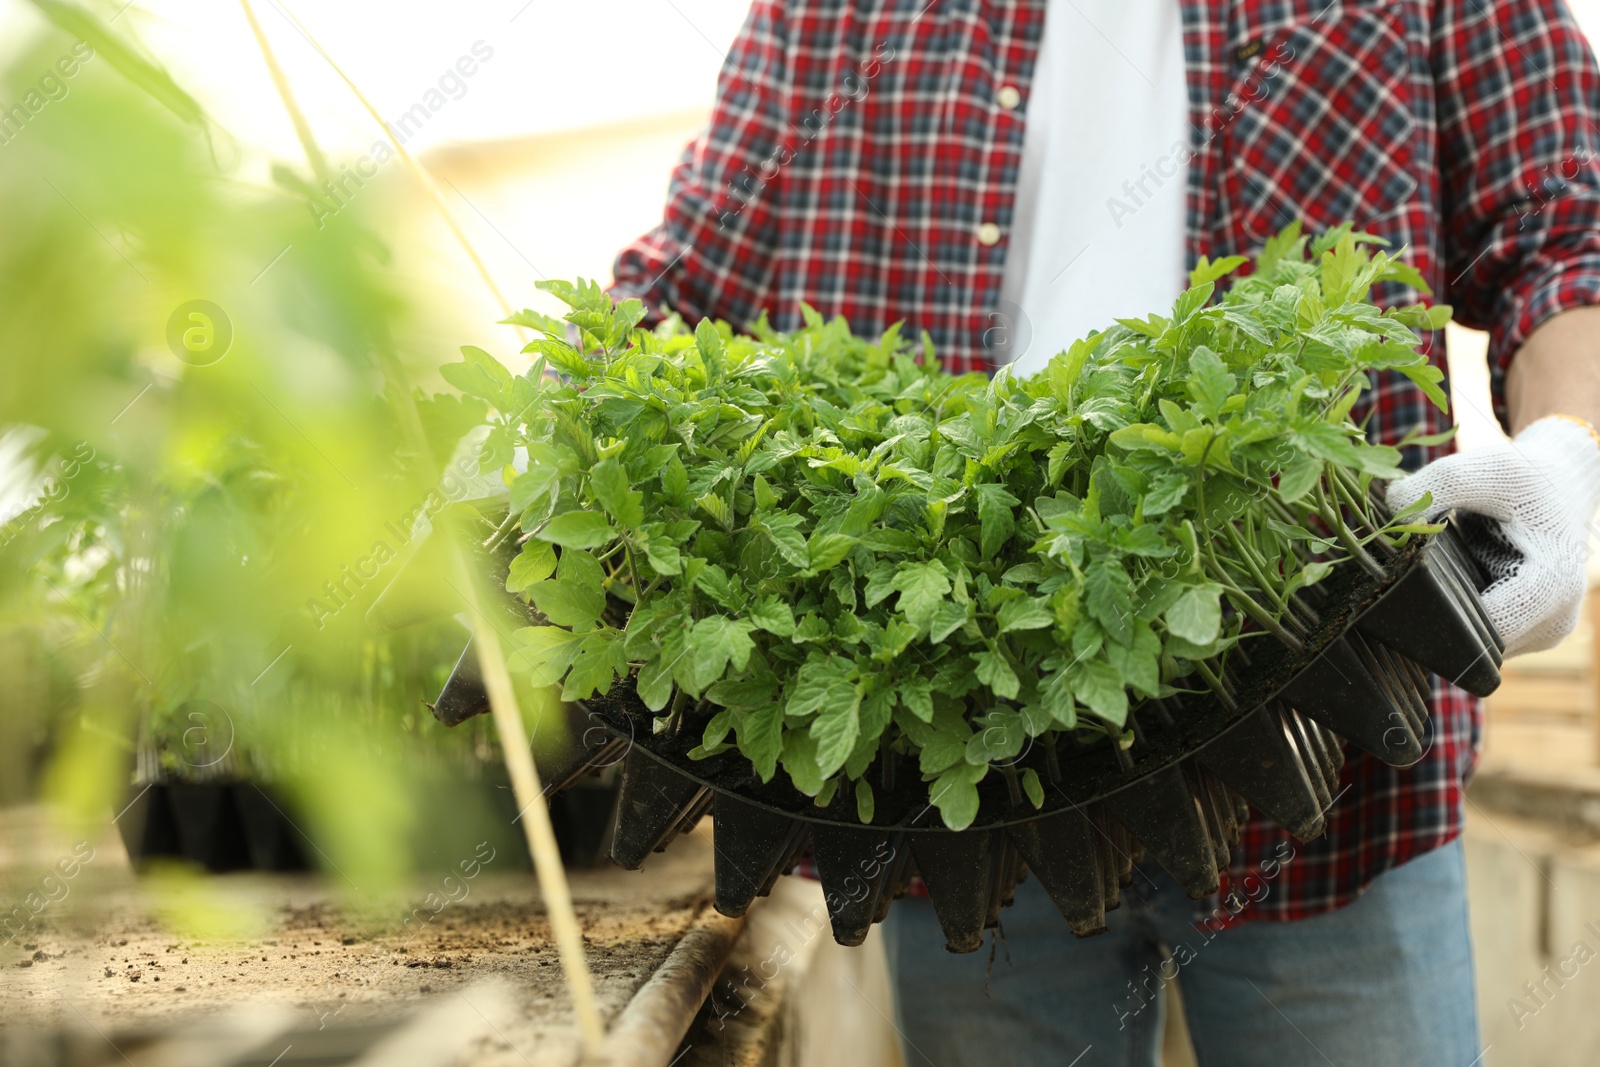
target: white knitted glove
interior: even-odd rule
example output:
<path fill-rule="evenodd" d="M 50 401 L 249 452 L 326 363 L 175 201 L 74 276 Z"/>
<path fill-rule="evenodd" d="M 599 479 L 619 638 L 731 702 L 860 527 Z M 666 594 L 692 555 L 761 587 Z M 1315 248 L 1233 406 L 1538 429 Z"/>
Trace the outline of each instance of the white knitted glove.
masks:
<path fill-rule="evenodd" d="M 1585 421 L 1559 414 L 1537 420 L 1505 444 L 1448 455 L 1389 485 L 1386 501 L 1398 511 L 1431 492 L 1430 519 L 1457 508 L 1459 533 L 1491 580 L 1482 597 L 1487 614 L 1503 640 L 1507 656 L 1550 648 L 1573 631 L 1586 585 L 1590 525 L 1600 496 L 1600 439 Z"/>

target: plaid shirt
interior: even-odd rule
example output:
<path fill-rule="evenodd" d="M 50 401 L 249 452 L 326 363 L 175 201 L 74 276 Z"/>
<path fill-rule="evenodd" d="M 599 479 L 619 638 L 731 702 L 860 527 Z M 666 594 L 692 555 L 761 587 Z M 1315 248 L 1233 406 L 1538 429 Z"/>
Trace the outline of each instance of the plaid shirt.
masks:
<path fill-rule="evenodd" d="M 1600 78 L 1583 37 L 1560 0 L 1402 0 L 1337 4 L 1326 0 L 1212 0 L 1182 3 L 1194 157 L 1188 167 L 1187 258 L 1254 252 L 1264 238 L 1297 217 L 1313 232 L 1349 219 L 1407 249 L 1409 258 L 1463 324 L 1489 330 L 1493 403 L 1502 422 L 1504 372 L 1523 340 L 1548 316 L 1570 307 L 1600 303 L 1600 162 L 1587 142 L 1600 108 Z M 985 369 L 1008 244 L 1031 78 L 1046 0 L 757 0 L 725 64 L 709 129 L 688 147 L 673 174 L 663 222 L 619 255 L 614 289 L 694 319 L 709 315 L 746 328 L 766 309 L 779 330 L 799 326 L 802 301 L 871 335 L 902 319 L 913 337 L 923 330 L 951 371 Z M 1436 679 L 1429 754 L 1403 772 L 1351 749 L 1325 836 L 1301 845 L 1261 818 L 1248 825 L 1228 881 L 1239 886 L 1252 870 L 1270 886 L 1239 917 L 1286 921 L 1347 904 L 1382 872 L 1453 839 L 1461 829 L 1464 780 L 1472 769 L 1482 716 L 1476 699 Z M 1377 442 L 1449 424 L 1403 377 L 1383 373 L 1356 412 Z M 1416 292 L 1392 286 L 1374 294 L 1379 303 L 1415 302 Z M 1412 470 L 1446 447 L 1406 449 Z M 1445 368 L 1443 334 L 1427 338 L 1433 358 Z M 1129 176 L 1107 175 L 1108 197 Z"/>

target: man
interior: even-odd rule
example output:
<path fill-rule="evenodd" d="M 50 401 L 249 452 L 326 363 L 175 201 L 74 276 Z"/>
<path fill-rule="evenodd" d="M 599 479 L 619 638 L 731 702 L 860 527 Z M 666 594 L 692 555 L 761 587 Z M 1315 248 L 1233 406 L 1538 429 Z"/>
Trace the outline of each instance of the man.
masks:
<path fill-rule="evenodd" d="M 1168 307 L 1198 255 L 1252 254 L 1269 234 L 1298 218 L 1313 232 L 1348 219 L 1394 243 L 1466 325 L 1488 329 L 1495 412 L 1516 439 L 1502 447 L 1447 458 L 1448 443 L 1405 448 L 1409 477 L 1390 487 L 1391 498 L 1477 513 L 1467 528 L 1494 581 L 1484 598 L 1510 654 L 1550 646 L 1572 628 L 1583 585 L 1589 521 L 1600 493 L 1600 308 L 1600 174 L 1589 131 L 1600 110 L 1600 74 L 1560 0 L 1419 0 L 1341 4 L 1324 0 L 1036 0 L 1008 3 L 979 0 L 758 0 L 728 59 L 710 126 L 675 169 L 663 223 L 619 256 L 615 290 L 654 305 L 747 326 L 765 309 L 780 330 L 796 326 L 802 300 L 870 335 L 901 319 L 955 372 L 1013 362 L 1024 374 L 1089 329 Z M 1259 818 L 1246 828 L 1224 898 L 1194 911 L 1163 871 L 1145 865 L 1107 935 L 1076 943 L 1035 884 L 1021 886 L 998 958 L 946 955 L 927 901 L 901 901 L 885 923 L 907 1065 L 1156 1063 L 1167 984 L 1180 972 L 1191 1032 L 1202 1063 L 1472 1064 L 1480 1062 L 1460 844 L 1462 791 L 1480 729 L 1478 702 L 1436 678 L 1429 754 L 1404 772 L 1351 750 L 1324 838 L 1301 844 Z M 1382 374 L 1356 414 L 1378 442 L 1445 430 L 1448 420 L 1402 377 Z M 1392 284 L 1374 298 L 1401 305 L 1424 297 Z M 1443 334 L 1425 338 L 1443 368 Z"/>

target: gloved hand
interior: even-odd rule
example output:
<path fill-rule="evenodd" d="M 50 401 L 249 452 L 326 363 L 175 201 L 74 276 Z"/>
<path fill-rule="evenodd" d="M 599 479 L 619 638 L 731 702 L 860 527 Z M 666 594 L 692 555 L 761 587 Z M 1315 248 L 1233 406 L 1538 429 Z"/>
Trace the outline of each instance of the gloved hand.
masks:
<path fill-rule="evenodd" d="M 1387 486 L 1387 502 L 1397 511 L 1432 493 L 1429 519 L 1456 508 L 1464 541 L 1491 579 L 1482 599 L 1488 615 L 1505 643 L 1507 656 L 1550 648 L 1574 630 L 1587 576 L 1586 566 L 1592 519 L 1600 499 L 1600 439 L 1588 422 L 1557 414 L 1536 420 L 1506 444 L 1446 456 Z"/>

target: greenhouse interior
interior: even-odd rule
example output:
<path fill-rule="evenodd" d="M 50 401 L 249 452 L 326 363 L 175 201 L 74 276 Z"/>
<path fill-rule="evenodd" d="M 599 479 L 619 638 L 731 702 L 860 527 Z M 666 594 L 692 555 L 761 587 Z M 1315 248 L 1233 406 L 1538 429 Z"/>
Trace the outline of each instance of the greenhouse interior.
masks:
<path fill-rule="evenodd" d="M 1386 1 L 619 0 L 434 4 L 413 0 L 0 0 L 0 597 L 0 1067 L 901 1067 L 1324 1064 L 1575 1067 L 1600 1063 L 1600 749 L 1600 147 L 1600 0 Z"/>

